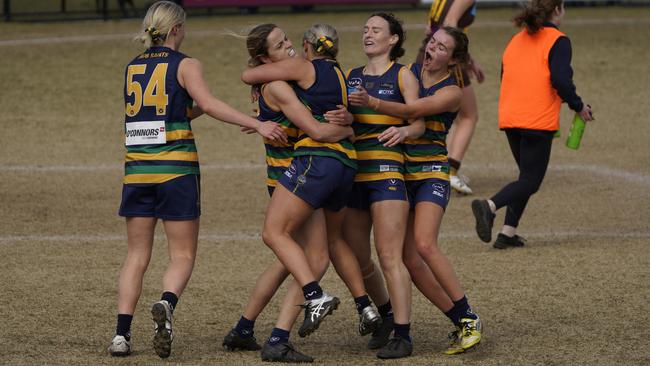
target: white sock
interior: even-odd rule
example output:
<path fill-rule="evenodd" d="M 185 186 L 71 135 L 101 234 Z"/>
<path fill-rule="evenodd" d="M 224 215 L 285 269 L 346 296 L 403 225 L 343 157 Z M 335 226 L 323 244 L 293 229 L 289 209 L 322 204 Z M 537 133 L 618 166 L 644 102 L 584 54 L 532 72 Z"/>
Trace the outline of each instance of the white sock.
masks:
<path fill-rule="evenodd" d="M 494 202 L 488 199 L 487 202 L 489 206 L 492 213 L 495 213 L 496 211 L 496 206 Z"/>
<path fill-rule="evenodd" d="M 516 234 L 517 228 L 512 226 L 506 225 L 505 224 L 502 228 L 501 233 L 511 238 L 515 236 Z"/>

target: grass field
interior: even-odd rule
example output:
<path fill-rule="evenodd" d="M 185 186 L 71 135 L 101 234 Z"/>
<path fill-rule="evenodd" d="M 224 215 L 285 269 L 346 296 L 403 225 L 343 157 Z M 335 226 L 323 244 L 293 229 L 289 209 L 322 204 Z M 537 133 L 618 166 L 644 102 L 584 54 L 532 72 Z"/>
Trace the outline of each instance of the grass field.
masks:
<path fill-rule="evenodd" d="M 380 363 L 356 333 L 356 313 L 343 285 L 331 270 L 323 282 L 343 299 L 343 307 L 308 339 L 292 338 L 297 347 L 324 364 L 483 365 L 650 365 L 648 299 L 650 295 L 650 194 L 650 131 L 648 120 L 650 8 L 569 9 L 563 29 L 572 38 L 575 79 L 579 94 L 594 107 L 597 120 L 588 126 L 579 151 L 568 150 L 563 144 L 572 114 L 565 106 L 562 113 L 562 138 L 556 141 L 547 177 L 539 193 L 531 200 L 519 231 L 530 243 L 524 249 L 497 251 L 477 240 L 469 205 L 472 197 L 453 196 L 444 219 L 441 242 L 485 326 L 483 343 L 474 351 L 454 357 L 443 356 L 449 321 L 416 291 L 413 304 L 414 356 L 406 360 Z M 106 22 L 0 24 L 0 107 L 3 132 L 0 138 L 0 264 L 1 289 L 0 365 L 110 365 L 162 363 L 150 348 L 151 327 L 149 308 L 160 292 L 160 279 L 166 260 L 164 236 L 161 229 L 133 325 L 134 355 L 127 359 L 113 359 L 105 352 L 114 331 L 117 275 L 126 250 L 124 221 L 116 215 L 120 199 L 123 155 L 123 67 L 141 48 L 129 40 L 139 27 L 139 20 Z M 237 320 L 258 273 L 275 258 L 258 237 L 267 201 L 262 143 L 258 137 L 242 135 L 237 128 L 202 117 L 193 123 L 202 163 L 203 213 L 196 271 L 176 311 L 174 350 L 167 363 L 195 365 L 222 364 L 259 364 L 259 353 L 226 353 L 220 346 L 222 337 Z M 302 31 L 315 22 L 329 22 L 341 31 L 341 64 L 346 68 L 364 64 L 359 32 L 368 14 L 358 12 L 190 18 L 182 51 L 203 61 L 214 94 L 243 111 L 251 110 L 247 89 L 238 79 L 247 59 L 243 40 L 224 35 L 228 30 L 244 34 L 250 25 L 272 20 L 287 30 L 294 42 L 298 42 Z M 515 29 L 509 25 L 510 9 L 482 11 L 470 34 L 470 49 L 487 73 L 487 81 L 476 88 L 481 118 L 463 169 L 478 197 L 489 196 L 517 175 L 505 138 L 496 125 L 500 54 Z M 406 11 L 398 13 L 408 26 L 405 63 L 414 58 L 423 30 L 425 12 Z M 266 338 L 273 326 L 279 301 L 275 299 L 257 321 L 257 339 Z"/>

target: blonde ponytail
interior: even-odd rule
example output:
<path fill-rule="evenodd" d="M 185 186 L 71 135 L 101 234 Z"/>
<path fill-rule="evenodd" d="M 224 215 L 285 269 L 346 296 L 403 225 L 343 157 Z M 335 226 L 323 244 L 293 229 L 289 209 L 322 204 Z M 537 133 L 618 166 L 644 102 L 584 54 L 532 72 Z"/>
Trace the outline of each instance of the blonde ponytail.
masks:
<path fill-rule="evenodd" d="M 171 1 L 159 1 L 150 6 L 143 20 L 141 32 L 134 39 L 143 43 L 147 48 L 164 43 L 169 33 L 175 25 L 184 23 L 186 19 L 186 14 L 182 7 Z"/>

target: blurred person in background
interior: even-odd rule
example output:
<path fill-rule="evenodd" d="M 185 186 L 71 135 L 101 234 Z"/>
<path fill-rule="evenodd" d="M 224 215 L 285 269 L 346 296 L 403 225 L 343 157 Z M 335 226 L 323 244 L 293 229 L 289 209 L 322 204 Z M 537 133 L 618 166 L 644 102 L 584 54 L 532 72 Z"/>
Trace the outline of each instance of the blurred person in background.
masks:
<path fill-rule="evenodd" d="M 502 207 L 507 207 L 504 224 L 493 246 L 499 249 L 524 246 L 525 240 L 517 234 L 517 227 L 530 197 L 538 191 L 544 178 L 549 162 L 553 137 L 559 126 L 561 105 L 563 101 L 585 121 L 593 120 L 591 107 L 578 96 L 572 78 L 571 58 L 572 54 L 571 43 L 568 37 L 558 29 L 565 14 L 564 0 L 535 0 L 526 4 L 514 20 L 516 26 L 522 28 L 510 41 L 502 56 L 501 88 L 499 102 L 499 128 L 505 132 L 511 151 L 519 169 L 519 178 L 504 187 L 488 200 L 473 200 L 472 210 L 476 220 L 476 231 L 482 241 L 490 243 L 495 212 Z"/>

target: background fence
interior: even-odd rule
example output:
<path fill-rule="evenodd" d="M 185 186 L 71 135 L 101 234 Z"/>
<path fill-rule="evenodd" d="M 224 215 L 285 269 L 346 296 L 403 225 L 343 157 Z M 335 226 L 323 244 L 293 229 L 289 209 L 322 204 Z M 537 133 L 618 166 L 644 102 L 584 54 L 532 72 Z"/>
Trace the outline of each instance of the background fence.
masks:
<path fill-rule="evenodd" d="M 130 17 L 140 17 L 154 0 L 2 0 L 2 18 L 6 21 L 65 21 L 69 20 L 112 19 Z M 433 0 L 174 0 L 187 8 L 189 16 L 196 15 L 254 13 L 261 11 L 287 12 L 292 11 L 337 11 L 343 9 L 347 11 L 355 9 L 382 8 L 401 9 L 419 7 L 426 7 Z M 567 6 L 598 6 L 621 5 L 644 6 L 650 5 L 650 0 L 566 0 Z M 512 6 L 520 1 L 514 0 L 478 0 L 479 7 L 502 6 Z"/>

